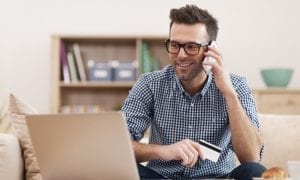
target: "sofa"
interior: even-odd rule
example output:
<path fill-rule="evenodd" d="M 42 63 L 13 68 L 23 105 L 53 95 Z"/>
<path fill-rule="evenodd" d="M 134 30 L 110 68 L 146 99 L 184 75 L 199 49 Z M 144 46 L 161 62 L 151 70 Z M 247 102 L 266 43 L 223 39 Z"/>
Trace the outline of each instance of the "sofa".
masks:
<path fill-rule="evenodd" d="M 292 160 L 296 160 L 300 161 L 300 115 L 279 115 L 263 114 L 259 114 L 261 125 L 261 132 L 264 139 L 265 148 L 264 149 L 264 154 L 261 163 L 268 168 L 276 166 L 281 167 L 287 170 L 287 161 Z M 15 180 L 24 179 L 24 162 L 22 158 L 22 153 L 19 142 L 18 138 L 13 134 L 8 134 L 0 133 L 0 179 L 11 180 Z"/>

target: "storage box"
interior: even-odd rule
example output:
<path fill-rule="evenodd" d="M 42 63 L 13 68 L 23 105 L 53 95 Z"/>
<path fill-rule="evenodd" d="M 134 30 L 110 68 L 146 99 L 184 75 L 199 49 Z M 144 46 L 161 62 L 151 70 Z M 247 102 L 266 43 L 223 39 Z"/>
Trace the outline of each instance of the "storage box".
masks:
<path fill-rule="evenodd" d="M 113 72 L 112 67 L 109 63 L 105 61 L 101 61 L 89 60 L 88 63 L 88 68 L 89 80 L 92 81 L 112 81 L 113 79 Z"/>
<path fill-rule="evenodd" d="M 114 80 L 117 81 L 135 81 L 136 79 L 137 74 L 136 76 L 137 69 L 134 63 L 132 62 L 118 62 L 114 67 Z"/>

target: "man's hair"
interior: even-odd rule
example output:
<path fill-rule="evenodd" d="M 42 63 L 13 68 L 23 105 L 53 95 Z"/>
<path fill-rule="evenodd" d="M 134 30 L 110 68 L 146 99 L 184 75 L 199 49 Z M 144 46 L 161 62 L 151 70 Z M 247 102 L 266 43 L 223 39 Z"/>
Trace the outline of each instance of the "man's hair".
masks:
<path fill-rule="evenodd" d="M 170 20 L 171 18 L 170 26 L 170 30 L 171 32 L 172 25 L 175 23 L 184 24 L 188 24 L 192 25 L 197 23 L 201 23 L 205 25 L 210 40 L 216 40 L 218 31 L 218 23 L 216 19 L 210 14 L 209 14 L 207 10 L 200 9 L 200 8 L 194 5 L 187 5 L 184 7 L 182 7 L 178 9 L 171 9 L 170 12 Z"/>

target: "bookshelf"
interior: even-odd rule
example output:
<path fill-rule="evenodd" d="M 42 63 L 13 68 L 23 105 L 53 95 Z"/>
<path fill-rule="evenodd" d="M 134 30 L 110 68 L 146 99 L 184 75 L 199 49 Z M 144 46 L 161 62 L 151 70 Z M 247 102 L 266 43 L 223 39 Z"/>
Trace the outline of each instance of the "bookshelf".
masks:
<path fill-rule="evenodd" d="M 51 70 L 51 82 L 50 111 L 53 113 L 70 112 L 68 111 L 74 112 L 74 107 L 85 109 L 91 107 L 98 110 L 118 110 L 123 103 L 133 85 L 145 69 L 149 69 L 149 62 L 144 63 L 150 56 L 151 62 L 157 61 L 155 68 L 152 62 L 150 71 L 159 68 L 161 68 L 169 64 L 169 58 L 164 46 L 164 41 L 168 36 L 109 36 L 87 35 L 52 35 Z M 90 66 L 87 65 L 92 61 L 99 62 L 105 62 L 109 63 L 113 62 L 134 64 L 135 69 L 135 79 L 123 81 L 117 80 L 95 80 L 91 81 L 90 72 Z M 75 80 L 71 78 L 71 73 L 70 66 L 68 66 L 70 77 L 67 81 L 62 71 L 62 57 L 68 57 L 67 55 L 74 45 L 74 44 L 78 44 L 84 71 L 86 76 L 86 81 L 79 74 L 79 68 L 77 63 L 74 59 L 77 65 L 77 79 Z M 142 50 L 142 46 L 146 46 L 147 51 L 145 56 L 145 51 Z M 65 49 L 64 56 L 62 56 L 62 47 Z M 73 52 L 75 60 L 76 59 L 75 52 Z"/>

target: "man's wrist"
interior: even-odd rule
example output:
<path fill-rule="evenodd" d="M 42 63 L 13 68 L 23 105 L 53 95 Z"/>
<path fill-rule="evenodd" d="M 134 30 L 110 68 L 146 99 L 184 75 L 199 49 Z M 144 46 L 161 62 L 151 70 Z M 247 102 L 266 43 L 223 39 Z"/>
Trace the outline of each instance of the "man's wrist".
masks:
<path fill-rule="evenodd" d="M 155 145 L 154 150 L 155 157 L 158 157 L 155 159 L 163 159 L 164 149 L 162 145 Z"/>
<path fill-rule="evenodd" d="M 231 99 L 239 97 L 238 96 L 235 90 L 233 88 L 232 90 L 225 92 L 223 92 L 223 96 L 224 96 L 226 100 L 230 100 Z"/>

